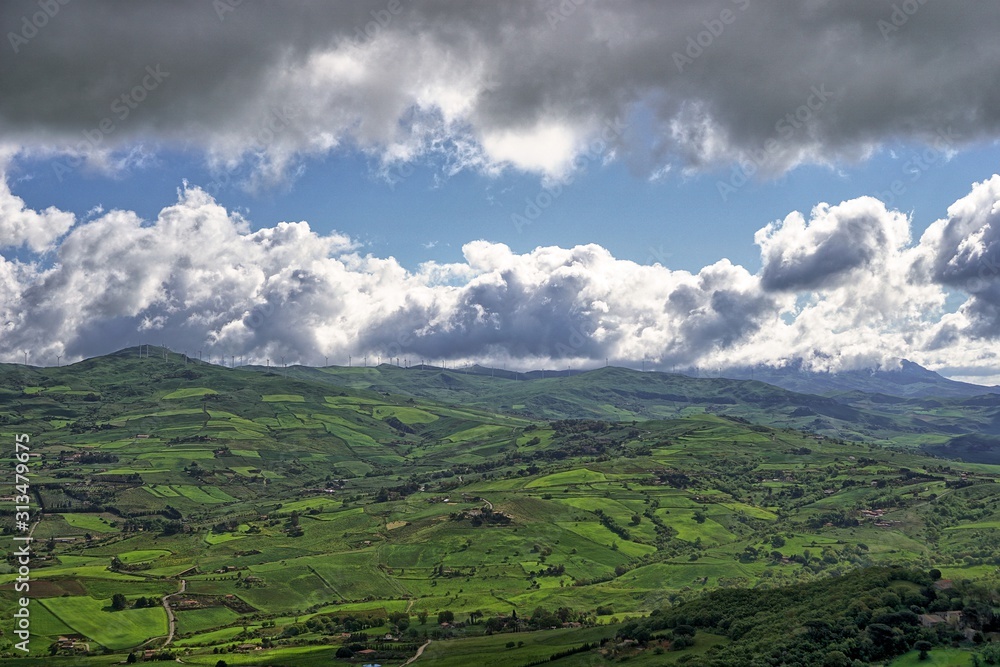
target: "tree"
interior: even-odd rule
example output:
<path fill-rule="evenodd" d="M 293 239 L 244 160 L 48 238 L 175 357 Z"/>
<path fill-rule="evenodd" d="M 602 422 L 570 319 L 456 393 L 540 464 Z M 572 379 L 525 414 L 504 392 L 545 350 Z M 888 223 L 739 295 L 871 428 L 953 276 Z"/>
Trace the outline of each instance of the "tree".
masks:
<path fill-rule="evenodd" d="M 352 658 L 354 654 L 349 648 L 342 646 L 335 652 L 335 657 L 340 658 Z"/>
<path fill-rule="evenodd" d="M 827 654 L 823 662 L 824 667 L 850 667 L 851 661 L 842 651 L 834 650 Z"/>
<path fill-rule="evenodd" d="M 927 660 L 928 656 L 928 652 L 933 648 L 933 645 L 929 642 L 925 640 L 921 640 L 914 643 L 914 649 L 919 651 L 918 659 L 922 661 Z"/>
<path fill-rule="evenodd" d="M 438 613 L 438 623 L 450 623 L 454 621 L 454 613 L 449 610 L 445 610 Z"/>
<path fill-rule="evenodd" d="M 216 667 L 228 667 L 228 663 L 224 660 L 219 659 L 221 660 L 218 660 L 215 666 Z"/>
<path fill-rule="evenodd" d="M 134 652 L 130 652 L 127 657 L 126 662 L 128 664 L 135 664 L 137 661 L 137 657 Z"/>
<path fill-rule="evenodd" d="M 995 665 L 1000 664 L 1000 643 L 990 643 L 982 650 L 981 655 L 986 664 L 991 665 Z"/>
<path fill-rule="evenodd" d="M 417 615 L 418 615 L 418 619 L 421 625 L 425 624 L 427 620 L 428 616 L 428 612 L 425 610 L 420 610 Z"/>
<path fill-rule="evenodd" d="M 112 598 L 112 608 L 117 611 L 123 610 L 128 607 L 128 602 L 125 596 L 121 593 L 115 593 Z"/>

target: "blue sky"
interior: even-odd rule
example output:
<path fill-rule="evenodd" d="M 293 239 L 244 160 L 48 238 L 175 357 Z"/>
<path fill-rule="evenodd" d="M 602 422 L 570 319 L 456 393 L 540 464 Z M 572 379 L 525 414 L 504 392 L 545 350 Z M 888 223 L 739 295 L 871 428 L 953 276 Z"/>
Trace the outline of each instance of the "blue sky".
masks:
<path fill-rule="evenodd" d="M 544 184 L 537 175 L 511 172 L 493 176 L 469 171 L 448 176 L 434 163 L 416 164 L 386 177 L 375 161 L 355 152 L 304 160 L 302 173 L 277 186 L 248 191 L 237 175 L 220 188 L 211 187 L 220 180 L 198 155 L 175 151 L 159 152 L 153 165 L 136 167 L 111 175 L 83 167 L 61 175 L 53 168 L 61 159 L 24 160 L 11 175 L 11 189 L 34 209 L 55 205 L 84 218 L 95 206 L 130 209 L 150 220 L 172 201 L 185 180 L 210 190 L 227 209 L 243 211 L 255 229 L 284 221 L 306 220 L 318 232 L 342 231 L 361 242 L 365 252 L 393 257 L 410 270 L 427 261 L 460 262 L 462 245 L 477 238 L 505 244 L 521 254 L 541 245 L 569 246 L 594 242 L 610 250 L 617 258 L 693 271 L 724 257 L 753 271 L 760 269 L 759 249 L 752 243 L 755 230 L 796 210 L 807 212 L 819 202 L 835 203 L 865 195 L 877 196 L 913 217 L 913 235 L 918 236 L 975 182 L 1000 169 L 1000 153 L 993 144 L 923 161 L 924 145 L 888 146 L 870 160 L 836 167 L 805 165 L 777 177 L 754 179 L 724 201 L 717 182 L 731 178 L 732 167 L 692 175 L 671 174 L 652 180 L 619 162 L 602 165 L 595 161 L 558 188 L 559 195 L 535 218 L 519 226 L 513 216 L 523 216 L 532 201 L 558 189 Z M 903 183 L 906 188 L 891 192 L 895 181 Z"/>
<path fill-rule="evenodd" d="M 537 0 L 299 3 L 70 3 L 33 28 L 37 3 L 18 0 L 0 5 L 0 218 L 0 359 L 50 363 L 106 353 L 141 340 L 250 358 L 345 361 L 348 356 L 407 356 L 531 367 L 612 363 L 653 368 L 801 365 L 816 370 L 893 367 L 906 358 L 955 378 L 1000 383 L 1000 203 L 998 83 L 1000 8 L 987 5 L 818 0 L 790 5 L 739 0 L 585 3 Z"/>

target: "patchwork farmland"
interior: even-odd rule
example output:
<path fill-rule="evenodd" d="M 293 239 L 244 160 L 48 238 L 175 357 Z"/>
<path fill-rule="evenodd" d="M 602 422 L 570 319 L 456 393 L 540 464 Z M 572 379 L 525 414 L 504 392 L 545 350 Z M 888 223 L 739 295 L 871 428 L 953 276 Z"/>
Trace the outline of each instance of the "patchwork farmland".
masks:
<path fill-rule="evenodd" d="M 660 643 L 625 641 L 639 624 L 700 600 L 710 591 L 787 590 L 882 566 L 934 572 L 949 584 L 948 605 L 960 606 L 995 592 L 1000 541 L 999 466 L 933 458 L 911 443 L 893 446 L 752 423 L 738 416 L 703 413 L 654 420 L 549 419 L 475 408 L 359 384 L 400 369 L 342 369 L 343 384 L 258 369 L 226 369 L 168 354 L 168 359 L 140 359 L 135 349 L 61 368 L 0 367 L 3 439 L 30 433 L 33 524 L 31 657 L 17 664 L 104 665 L 159 656 L 197 665 L 233 664 L 318 665 L 374 656 L 382 665 L 401 665 L 430 639 L 417 663 L 522 665 L 560 654 L 558 666 L 628 659 L 634 664 L 714 664 L 712 656 L 739 648 L 740 636 L 707 625 L 687 644 L 673 626 L 652 631 Z M 10 619 L 17 605 L 15 561 L 9 552 L 0 572 L 0 617 Z M 410 382 L 441 383 L 441 371 L 415 369 Z M 14 637 L 4 625 L 0 651 L 12 658 Z M 962 639 L 952 650 L 970 659 L 978 646 Z M 14 530 L 8 503 L 4 530 Z"/>

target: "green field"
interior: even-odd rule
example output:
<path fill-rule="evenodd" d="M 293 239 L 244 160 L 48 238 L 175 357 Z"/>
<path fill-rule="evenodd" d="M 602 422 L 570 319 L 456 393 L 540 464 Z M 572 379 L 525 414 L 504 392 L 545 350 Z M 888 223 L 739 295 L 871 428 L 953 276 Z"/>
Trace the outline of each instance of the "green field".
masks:
<path fill-rule="evenodd" d="M 929 652 L 926 660 L 920 660 L 918 652 L 914 651 L 891 662 L 889 667 L 967 667 L 973 664 L 973 651 L 959 650 L 948 648 L 935 648 Z"/>
<path fill-rule="evenodd" d="M 287 376 L 252 368 L 233 370 L 195 362 L 153 375 L 139 355 L 123 354 L 78 367 L 30 370 L 0 365 L 0 379 L 14 388 L 10 419 L 37 427 L 30 466 L 38 522 L 31 574 L 37 657 L 42 660 L 57 637 L 80 634 L 94 656 L 55 655 L 47 665 L 114 664 L 136 646 L 161 647 L 168 632 L 164 598 L 178 619 L 168 658 L 214 666 L 222 652 L 228 664 L 334 665 L 340 646 L 369 647 L 353 663 L 400 665 L 429 639 L 418 665 L 520 665 L 540 660 L 570 667 L 617 663 L 722 667 L 712 656 L 753 644 L 752 621 L 734 621 L 749 640 L 693 615 L 694 645 L 671 651 L 671 629 L 632 645 L 615 634 L 719 592 L 785 590 L 887 565 L 939 570 L 950 583 L 933 602 L 921 597 L 927 585 L 897 583 L 895 598 L 866 599 L 856 616 L 892 622 L 911 610 L 999 608 L 1000 467 L 927 456 L 903 433 L 898 446 L 867 440 L 805 432 L 760 419 L 758 402 L 787 396 L 765 385 L 630 375 L 611 369 L 565 378 L 526 381 L 386 367 L 343 370 L 290 368 Z M 0 570 L 0 618 L 10 619 L 17 606 L 15 561 L 8 546 Z M 935 635 L 931 660 L 971 660 L 972 641 Z M 682 410 L 629 393 L 643 381 L 691 398 Z M 13 657 L 9 621 L 0 623 L 0 661 Z M 744 406 L 739 416 L 713 414 L 707 398 L 722 399 L 720 412 Z M 493 412 L 473 407 L 506 386 Z M 812 638 L 802 613 L 788 632 Z M 922 419 L 953 419 L 923 405 Z M 760 640 L 761 648 L 786 637 L 784 630 Z M 111 610 L 114 595 L 125 594 L 124 610 Z M 897 646 L 897 665 L 916 660 Z M 564 417 L 585 408 L 596 412 L 580 420 Z M 438 613 L 455 615 L 445 626 L 438 623 Z M 272 644 L 265 652 L 238 647 Z"/>
<path fill-rule="evenodd" d="M 110 526 L 110 523 L 115 520 L 114 517 L 108 517 L 90 514 L 66 513 L 60 515 L 69 525 L 79 529 L 97 532 L 118 532 L 120 528 Z"/>
<path fill-rule="evenodd" d="M 191 387 L 178 389 L 163 396 L 164 400 L 182 399 L 215 394 L 218 392 L 212 389 L 201 387 Z"/>
<path fill-rule="evenodd" d="M 66 598 L 51 598 L 40 601 L 42 605 L 56 618 L 76 632 L 92 639 L 99 644 L 111 649 L 122 649 L 136 646 L 152 636 L 166 635 L 167 631 L 167 620 L 165 612 L 161 607 L 113 612 L 110 608 L 110 599 L 98 600 L 86 596 Z"/>
<path fill-rule="evenodd" d="M 148 549 L 144 550 L 140 550 L 125 552 L 118 554 L 119 559 L 125 563 L 133 563 L 153 560 L 162 557 L 171 555 L 171 551 L 159 549 Z"/>

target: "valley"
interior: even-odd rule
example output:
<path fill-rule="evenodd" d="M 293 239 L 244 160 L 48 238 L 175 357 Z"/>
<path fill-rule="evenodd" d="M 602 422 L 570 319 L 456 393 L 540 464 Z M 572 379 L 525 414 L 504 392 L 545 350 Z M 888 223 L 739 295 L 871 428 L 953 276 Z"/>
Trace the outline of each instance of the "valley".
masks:
<path fill-rule="evenodd" d="M 709 591 L 779 590 L 839 579 L 864 568 L 934 569 L 957 595 L 984 596 L 977 586 L 996 592 L 1000 547 L 1000 465 L 930 454 L 956 439 L 955 426 L 990 422 L 995 397 L 941 399 L 917 416 L 915 400 L 856 395 L 847 403 L 750 381 L 706 380 L 612 368 L 554 378 L 517 380 L 428 368 L 231 369 L 193 361 L 174 353 L 143 358 L 134 349 L 60 368 L 0 367 L 0 438 L 29 433 L 34 537 L 31 571 L 32 656 L 16 664 L 97 665 L 160 657 L 195 665 L 319 665 L 342 660 L 400 666 L 425 647 L 415 664 L 526 665 L 569 650 L 555 665 L 605 664 L 628 657 L 632 664 L 706 664 L 741 641 L 718 626 L 702 627 L 689 647 L 673 647 L 661 628 L 660 652 L 628 642 L 628 623 L 697 603 Z M 10 618 L 16 606 L 16 565 L 9 551 L 0 580 L 0 617 Z M 2 506 L 6 546 L 13 530 L 12 502 Z M 814 416 L 794 416 L 807 407 L 823 415 L 823 428 L 807 429 Z M 12 656 L 12 634 L 4 627 L 0 650 Z"/>

